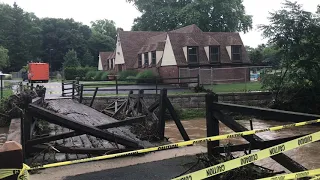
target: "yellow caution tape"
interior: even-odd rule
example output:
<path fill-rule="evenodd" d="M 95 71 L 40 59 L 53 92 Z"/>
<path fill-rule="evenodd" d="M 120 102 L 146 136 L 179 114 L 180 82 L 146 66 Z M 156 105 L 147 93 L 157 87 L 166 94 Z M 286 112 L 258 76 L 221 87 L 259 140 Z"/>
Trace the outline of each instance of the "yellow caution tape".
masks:
<path fill-rule="evenodd" d="M 315 177 L 309 180 L 320 180 L 320 176 L 316 176 L 318 177 Z"/>
<path fill-rule="evenodd" d="M 5 179 L 3 178 L 9 177 L 13 175 L 19 174 L 17 180 L 28 180 L 29 178 L 28 168 L 29 169 L 31 168 L 25 164 L 23 164 L 23 168 L 21 169 L 0 169 L 0 179 Z"/>
<path fill-rule="evenodd" d="M 102 160 L 114 158 L 140 154 L 164 150 L 187 146 L 210 141 L 214 141 L 227 139 L 239 137 L 246 136 L 259 133 L 271 131 L 277 131 L 289 128 L 302 126 L 311 124 L 318 123 L 320 122 L 320 119 L 316 120 L 309 121 L 296 123 L 285 125 L 268 128 L 246 131 L 241 132 L 215 136 L 186 141 L 165 145 L 143 149 L 113 154 L 100 156 L 75 160 L 60 162 L 44 165 L 33 167 L 30 169 L 33 170 L 40 169 L 49 168 L 68 165 L 87 162 Z"/>
<path fill-rule="evenodd" d="M 296 179 L 306 177 L 313 177 L 319 175 L 320 175 L 320 169 L 314 169 L 316 170 L 311 170 L 299 172 L 295 173 L 287 174 L 280 175 L 266 178 L 258 179 L 259 180 L 283 180 Z"/>
<path fill-rule="evenodd" d="M 233 169 L 250 164 L 256 161 L 272 156 L 282 153 L 286 151 L 291 150 L 316 141 L 320 140 L 320 131 L 315 133 L 299 138 L 268 148 L 245 156 L 241 157 L 207 168 L 191 173 L 172 179 L 175 180 L 196 180 L 205 179 Z"/>

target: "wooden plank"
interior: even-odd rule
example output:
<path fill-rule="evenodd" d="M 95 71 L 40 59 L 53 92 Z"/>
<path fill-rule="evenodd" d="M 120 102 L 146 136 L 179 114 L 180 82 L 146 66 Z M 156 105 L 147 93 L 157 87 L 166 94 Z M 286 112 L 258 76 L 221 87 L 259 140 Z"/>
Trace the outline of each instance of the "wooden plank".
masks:
<path fill-rule="evenodd" d="M 307 170 L 307 169 L 284 154 L 282 153 L 271 157 L 274 160 L 290 171 L 293 172 L 298 172 Z M 214 111 L 214 116 L 231 129 L 236 132 L 248 131 L 248 129 L 244 127 L 240 124 L 233 120 L 231 116 L 225 115 L 220 111 Z M 243 136 L 243 138 L 250 142 L 253 146 L 256 146 L 261 148 L 259 149 L 263 149 L 267 148 L 264 144 L 264 140 L 258 136 L 256 135 L 252 135 L 254 136 Z"/>
<path fill-rule="evenodd" d="M 149 106 L 153 108 L 149 108 L 151 109 L 155 109 L 156 105 L 154 105 L 154 104 L 158 104 L 159 108 L 158 117 L 159 115 L 159 125 L 158 136 L 162 141 L 165 137 L 165 120 L 164 118 L 166 109 L 167 109 L 165 100 L 167 97 L 167 91 L 166 89 L 162 89 L 160 93 L 160 100 Z M 153 105 L 153 107 L 151 106 Z"/>
<path fill-rule="evenodd" d="M 159 100 L 155 101 L 154 103 L 149 106 L 148 111 L 152 112 L 159 107 L 160 103 L 159 104 Z"/>
<path fill-rule="evenodd" d="M 97 86 L 94 93 L 94 94 L 90 103 L 90 107 L 92 107 L 93 104 L 96 96 L 99 88 Z"/>
<path fill-rule="evenodd" d="M 54 141 L 61 139 L 77 136 L 84 134 L 85 134 L 84 132 L 72 131 L 64 133 L 44 137 L 32 139 L 27 142 L 27 146 L 31 146 L 35 145 L 49 142 Z M 138 123 L 143 121 L 144 119 L 145 121 L 145 116 L 140 116 L 138 117 L 128 118 L 124 120 L 115 122 L 113 123 L 104 124 L 96 126 L 94 127 L 101 129 L 106 129 L 118 127 L 128 125 L 130 125 L 134 123 Z"/>
<path fill-rule="evenodd" d="M 213 93 L 209 93 L 205 95 L 206 107 L 206 119 L 207 133 L 207 137 L 218 136 L 219 134 L 219 121 L 218 119 L 214 117 L 212 109 L 213 109 L 213 102 L 214 102 L 218 101 L 218 97 L 214 94 Z M 214 147 L 219 147 L 219 142 L 221 141 L 214 141 L 212 142 L 207 142 L 208 154 L 208 155 L 213 156 L 218 156 L 219 154 L 219 152 L 213 150 Z"/>
<path fill-rule="evenodd" d="M 298 122 L 310 120 L 320 119 L 320 115 L 301 113 L 297 112 L 285 111 L 281 110 L 264 108 L 254 107 L 242 105 L 233 104 L 217 102 L 213 102 L 214 109 L 225 110 L 227 110 L 232 112 L 236 112 L 240 113 L 244 115 L 251 115 L 260 117 L 262 119 L 267 119 L 286 122 Z"/>
<path fill-rule="evenodd" d="M 81 148 L 75 147 L 57 146 L 52 146 L 56 149 L 61 153 L 74 154 L 82 154 L 87 155 L 85 154 L 99 155 L 110 154 L 124 152 L 130 150 L 135 150 L 133 149 L 125 149 L 107 148 L 109 149 L 101 148 Z M 45 145 L 39 145 L 32 147 L 32 152 L 44 152 L 49 148 Z M 75 157 L 74 155 L 73 159 Z"/>
<path fill-rule="evenodd" d="M 174 120 L 176 125 L 179 130 L 180 133 L 185 141 L 191 140 L 190 139 L 182 124 L 175 111 L 173 106 L 168 98 L 165 98 L 165 102 L 166 106 L 168 109 L 173 119 Z"/>
<path fill-rule="evenodd" d="M 117 135 L 112 134 L 108 132 L 105 132 L 93 126 L 86 125 L 82 123 L 80 123 L 60 114 L 55 113 L 41 107 L 35 105 L 29 104 L 29 108 L 34 115 L 36 115 L 45 120 L 51 123 L 57 124 L 73 130 L 82 132 L 90 135 L 110 141 L 119 143 L 128 147 L 140 148 L 138 147 L 140 147 L 138 143 L 129 139 L 125 137 L 121 137 Z"/>
<path fill-rule="evenodd" d="M 117 109 L 113 115 L 112 116 L 112 117 L 116 117 L 126 106 L 127 102 L 125 102 L 127 101 L 123 102 L 119 108 L 120 109 Z"/>

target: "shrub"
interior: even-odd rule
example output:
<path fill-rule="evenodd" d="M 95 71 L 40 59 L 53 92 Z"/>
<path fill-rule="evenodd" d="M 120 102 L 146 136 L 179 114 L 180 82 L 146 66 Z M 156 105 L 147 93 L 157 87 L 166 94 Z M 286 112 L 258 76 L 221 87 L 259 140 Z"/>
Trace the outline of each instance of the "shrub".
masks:
<path fill-rule="evenodd" d="M 6 75 L 4 76 L 4 80 L 12 80 L 12 75 L 10 73 L 9 75 Z"/>
<path fill-rule="evenodd" d="M 146 70 L 144 71 L 143 71 L 137 74 L 139 75 L 136 76 L 137 82 L 138 83 L 154 83 L 157 77 L 157 75 L 151 70 Z"/>
<path fill-rule="evenodd" d="M 78 76 L 80 80 L 86 80 L 86 74 L 90 71 L 94 70 L 96 68 L 92 67 L 66 67 L 64 70 L 64 75 L 66 80 L 75 80 Z"/>
<path fill-rule="evenodd" d="M 108 72 L 103 72 L 102 76 L 101 74 L 101 79 L 100 80 L 104 81 L 108 80 Z"/>
<path fill-rule="evenodd" d="M 134 76 L 128 76 L 125 80 L 128 82 L 136 82 L 136 77 Z"/>
<path fill-rule="evenodd" d="M 127 70 L 125 71 L 121 71 L 118 75 L 118 79 L 122 81 L 126 80 L 129 76 L 133 77 L 137 76 L 138 72 L 134 70 Z"/>
<path fill-rule="evenodd" d="M 91 81 L 89 80 L 93 80 L 95 76 L 97 71 L 88 71 L 85 76 L 85 79 Z"/>
<path fill-rule="evenodd" d="M 100 81 L 104 72 L 105 71 L 97 71 L 96 70 L 95 75 L 93 79 L 96 81 Z"/>

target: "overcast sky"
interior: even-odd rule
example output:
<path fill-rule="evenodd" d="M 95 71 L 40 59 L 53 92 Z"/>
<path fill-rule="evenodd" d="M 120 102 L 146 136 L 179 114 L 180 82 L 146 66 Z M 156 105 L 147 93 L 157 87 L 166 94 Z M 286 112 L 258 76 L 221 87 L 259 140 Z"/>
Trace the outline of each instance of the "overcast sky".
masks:
<path fill-rule="evenodd" d="M 140 14 L 132 4 L 126 3 L 126 0 L 1 0 L 0 1 L 1 2 L 12 4 L 16 1 L 20 7 L 22 7 L 25 11 L 34 12 L 39 17 L 71 18 L 84 23 L 85 24 L 90 25 L 90 21 L 107 18 L 116 22 L 117 27 L 121 27 L 125 30 L 130 30 L 133 22 L 134 18 L 140 16 Z M 269 11 L 280 9 L 282 0 L 243 0 L 247 14 L 253 15 L 253 30 L 246 34 L 241 33 L 241 35 L 245 45 L 255 47 L 259 44 L 266 42 L 267 41 L 262 39 L 261 34 L 257 29 L 257 24 L 264 24 L 268 23 L 267 17 Z M 305 10 L 315 12 L 318 4 L 320 4 L 320 0 L 296 0 L 301 4 L 303 4 Z"/>

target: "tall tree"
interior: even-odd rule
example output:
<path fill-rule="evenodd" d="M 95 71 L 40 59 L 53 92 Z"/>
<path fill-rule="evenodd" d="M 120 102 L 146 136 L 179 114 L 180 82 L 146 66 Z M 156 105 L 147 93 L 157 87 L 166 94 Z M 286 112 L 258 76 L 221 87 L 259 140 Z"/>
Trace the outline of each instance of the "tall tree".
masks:
<path fill-rule="evenodd" d="M 6 49 L 2 46 L 0 46 L 0 69 L 1 71 L 8 66 L 9 62 L 8 50 Z"/>
<path fill-rule="evenodd" d="M 270 13 L 270 25 L 261 25 L 260 27 L 263 31 L 263 35 L 269 39 L 269 43 L 274 45 L 279 49 L 278 54 L 280 58 L 279 69 L 275 73 L 268 76 L 263 81 L 263 86 L 275 93 L 275 102 L 279 104 L 285 103 L 285 107 L 292 107 L 297 104 L 294 110 L 305 111 L 320 111 L 320 105 L 319 107 L 320 97 L 316 94 L 320 93 L 320 56 L 319 52 L 320 48 L 320 20 L 319 15 L 308 12 L 303 10 L 301 5 L 290 1 L 286 1 L 283 8 L 278 11 Z"/>
<path fill-rule="evenodd" d="M 43 51 L 42 58 L 46 63 L 51 59 L 52 66 L 51 66 L 53 70 L 60 70 L 64 61 L 63 56 L 67 53 L 68 49 L 73 49 L 78 52 L 79 57 L 82 57 L 88 48 L 88 41 L 91 35 L 91 31 L 89 27 L 78 22 L 76 22 L 72 19 L 61 19 L 49 18 L 45 18 L 41 20 L 41 24 L 43 40 L 43 45 L 42 47 Z"/>
<path fill-rule="evenodd" d="M 117 30 L 115 24 L 115 22 L 111 20 L 103 19 L 102 20 L 98 20 L 94 21 L 91 22 L 92 29 L 96 32 L 110 37 L 114 39 L 116 38 Z"/>
<path fill-rule="evenodd" d="M 91 53 L 90 51 L 89 53 L 88 49 L 83 56 L 81 60 L 81 65 L 84 66 L 92 66 L 97 63 L 94 62 L 94 58 Z"/>
<path fill-rule="evenodd" d="M 77 56 L 77 52 L 73 49 L 71 50 L 69 50 L 66 54 L 65 53 L 63 66 L 64 68 L 69 67 L 79 67 L 80 65 L 80 64 L 79 60 Z"/>
<path fill-rule="evenodd" d="M 164 31 L 172 30 L 180 27 L 192 24 L 196 24 L 204 31 L 212 31 L 233 32 L 237 31 L 248 32 L 252 27 L 252 16 L 246 14 L 244 5 L 242 4 L 243 0 L 223 0 L 225 1 L 217 0 L 127 0 L 127 2 L 133 3 L 138 10 L 142 13 L 142 16 L 135 19 L 132 29 L 135 30 L 141 30 Z"/>

